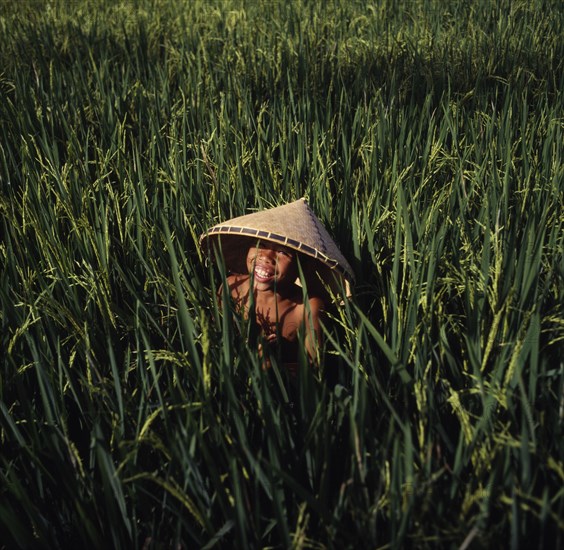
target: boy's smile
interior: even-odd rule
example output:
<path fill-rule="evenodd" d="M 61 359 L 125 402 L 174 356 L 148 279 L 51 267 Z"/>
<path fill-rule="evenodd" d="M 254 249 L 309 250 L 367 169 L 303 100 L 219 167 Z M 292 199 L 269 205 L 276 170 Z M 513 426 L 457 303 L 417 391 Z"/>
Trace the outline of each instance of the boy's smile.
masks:
<path fill-rule="evenodd" d="M 274 276 L 275 272 L 274 270 L 265 267 L 255 263 L 254 271 L 255 279 L 261 282 L 265 282 L 270 280 Z"/>
<path fill-rule="evenodd" d="M 274 243 L 264 242 L 260 242 L 255 246 L 250 247 L 247 256 L 247 265 L 248 273 L 253 275 L 254 281 L 254 285 L 257 290 L 266 290 L 272 288 L 275 284 L 279 285 L 293 282 L 297 275 L 295 259 L 295 254 L 291 249 Z"/>

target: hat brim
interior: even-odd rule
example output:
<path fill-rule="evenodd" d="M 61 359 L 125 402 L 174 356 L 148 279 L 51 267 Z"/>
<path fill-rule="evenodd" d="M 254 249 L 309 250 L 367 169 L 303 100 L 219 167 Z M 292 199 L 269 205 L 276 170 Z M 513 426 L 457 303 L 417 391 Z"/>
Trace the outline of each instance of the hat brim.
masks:
<path fill-rule="evenodd" d="M 349 296 L 351 279 L 348 272 L 335 260 L 328 257 L 316 249 L 298 241 L 266 231 L 247 228 L 215 226 L 202 236 L 200 241 L 202 247 L 210 257 L 221 257 L 227 270 L 232 273 L 247 274 L 247 266 L 246 261 L 248 250 L 259 241 L 269 242 L 284 246 L 298 253 L 301 271 L 309 295 L 318 295 L 327 298 L 331 295 L 340 295 L 344 293 Z M 299 278 L 295 282 L 301 285 Z"/>
<path fill-rule="evenodd" d="M 353 270 L 323 225 L 310 208 L 306 200 L 303 198 L 290 203 L 240 216 L 215 225 L 201 236 L 200 242 L 205 252 L 213 258 L 215 253 L 221 253 L 228 270 L 238 273 L 246 273 L 246 256 L 249 247 L 258 240 L 285 246 L 297 252 L 303 260 L 302 270 L 309 290 L 324 287 L 341 295 L 339 290 L 345 287 L 349 295 L 350 284 L 354 281 Z"/>

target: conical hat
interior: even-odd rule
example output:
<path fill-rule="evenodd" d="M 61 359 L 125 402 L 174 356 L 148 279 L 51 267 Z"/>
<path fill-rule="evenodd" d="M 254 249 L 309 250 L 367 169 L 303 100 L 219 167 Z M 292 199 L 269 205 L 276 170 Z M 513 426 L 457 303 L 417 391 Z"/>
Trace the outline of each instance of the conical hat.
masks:
<path fill-rule="evenodd" d="M 205 251 L 212 256 L 214 247 L 222 253 L 227 270 L 237 273 L 246 273 L 246 250 L 257 240 L 268 241 L 285 246 L 317 261 L 309 264 L 305 275 L 315 275 L 334 288 L 335 275 L 344 279 L 344 283 L 355 281 L 352 269 L 325 228 L 309 207 L 306 200 L 302 198 L 292 203 L 234 218 L 214 226 L 200 237 L 200 244 Z"/>

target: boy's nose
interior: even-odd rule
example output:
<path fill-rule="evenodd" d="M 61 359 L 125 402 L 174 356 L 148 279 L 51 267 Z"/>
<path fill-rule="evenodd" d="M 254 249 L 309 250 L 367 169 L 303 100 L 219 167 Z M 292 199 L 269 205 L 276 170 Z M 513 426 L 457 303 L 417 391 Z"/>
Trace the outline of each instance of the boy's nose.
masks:
<path fill-rule="evenodd" d="M 264 249 L 260 249 L 259 254 L 259 258 L 263 260 L 267 260 L 274 263 L 276 256 L 275 251 L 265 248 Z"/>

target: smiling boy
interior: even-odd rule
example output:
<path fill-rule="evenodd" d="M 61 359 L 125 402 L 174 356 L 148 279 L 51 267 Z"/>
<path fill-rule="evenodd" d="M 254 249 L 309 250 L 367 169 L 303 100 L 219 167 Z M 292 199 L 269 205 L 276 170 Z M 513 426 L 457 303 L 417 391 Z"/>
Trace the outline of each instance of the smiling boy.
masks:
<path fill-rule="evenodd" d="M 304 342 L 308 357 L 312 364 L 318 365 L 318 352 L 321 335 L 320 321 L 324 305 L 323 298 L 311 295 L 304 304 L 303 291 L 295 282 L 298 276 L 298 265 L 297 252 L 287 247 L 266 241 L 260 241 L 249 248 L 246 257 L 247 274 L 233 274 L 227 277 L 227 284 L 236 307 L 245 317 L 249 316 L 250 299 L 252 286 L 255 319 L 264 339 L 270 346 L 279 345 L 282 362 L 290 369 L 295 370 L 298 360 L 299 329 L 304 330 Z"/>
<path fill-rule="evenodd" d="M 292 371 L 297 365 L 299 354 L 299 344 L 302 338 L 309 362 L 318 366 L 321 337 L 321 321 L 325 308 L 333 293 L 337 294 L 354 280 L 352 269 L 324 227 L 311 210 L 304 198 L 291 203 L 231 219 L 211 227 L 200 239 L 203 250 L 212 258 L 221 256 L 229 274 L 226 278 L 226 284 L 237 311 L 249 319 L 256 319 L 254 325 L 259 333 L 259 352 L 265 365 L 269 365 L 269 353 L 265 353 L 260 341 L 267 344 Z M 302 278 L 299 282 L 300 267 Z"/>

